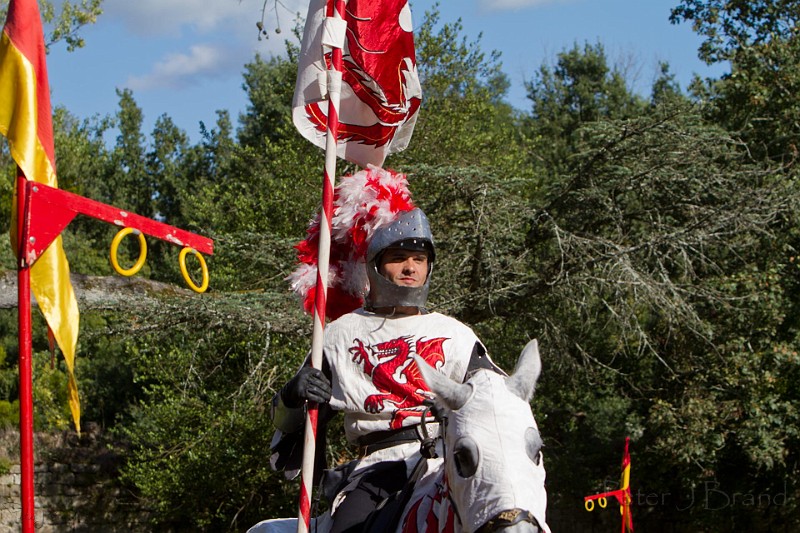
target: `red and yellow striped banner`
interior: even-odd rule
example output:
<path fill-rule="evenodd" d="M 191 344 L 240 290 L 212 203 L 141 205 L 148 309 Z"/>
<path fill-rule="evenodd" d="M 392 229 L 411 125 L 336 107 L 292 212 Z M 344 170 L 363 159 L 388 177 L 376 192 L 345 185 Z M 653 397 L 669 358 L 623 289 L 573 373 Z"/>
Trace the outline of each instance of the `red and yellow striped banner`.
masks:
<path fill-rule="evenodd" d="M 0 133 L 7 137 L 11 154 L 24 176 L 29 180 L 57 187 L 52 119 L 43 30 L 38 6 L 36 0 L 11 0 L 0 44 Z M 74 371 L 76 346 L 79 326 L 79 314 L 76 298 L 69 278 L 69 267 L 59 236 L 31 267 L 31 288 L 39 306 L 64 356 L 69 378 L 68 392 L 70 408 L 77 432 L 80 432 L 80 405 Z M 14 249 L 18 250 L 16 234 L 16 201 L 12 208 L 11 238 Z"/>

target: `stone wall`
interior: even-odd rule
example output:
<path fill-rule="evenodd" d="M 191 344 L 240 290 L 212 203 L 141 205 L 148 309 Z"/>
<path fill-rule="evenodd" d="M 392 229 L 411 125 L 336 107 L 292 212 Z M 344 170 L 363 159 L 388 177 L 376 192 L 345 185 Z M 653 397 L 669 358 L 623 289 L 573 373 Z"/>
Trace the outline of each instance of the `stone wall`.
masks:
<path fill-rule="evenodd" d="M 35 443 L 34 473 L 35 519 L 37 532 L 130 532 L 150 530 L 148 513 L 142 509 L 137 499 L 118 481 L 120 456 L 107 442 L 90 433 L 79 439 L 73 434 L 65 433 L 61 435 L 37 435 Z M 0 467 L 0 533 L 17 532 L 21 530 L 21 475 L 17 451 L 8 455 Z M 14 435 L 6 432 L 0 440 L 10 445 Z"/>

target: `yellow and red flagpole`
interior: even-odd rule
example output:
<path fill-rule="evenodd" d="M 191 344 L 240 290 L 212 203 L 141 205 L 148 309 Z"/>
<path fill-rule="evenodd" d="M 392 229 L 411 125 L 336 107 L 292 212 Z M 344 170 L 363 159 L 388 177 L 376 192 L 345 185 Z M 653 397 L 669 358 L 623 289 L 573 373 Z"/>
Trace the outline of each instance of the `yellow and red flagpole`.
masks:
<path fill-rule="evenodd" d="M 633 532 L 633 526 L 631 510 L 632 497 L 631 499 L 630 478 L 631 462 L 629 450 L 630 437 L 626 437 L 621 467 L 622 471 L 620 482 L 620 488 L 617 490 L 592 495 L 584 497 L 585 509 L 590 512 L 594 510 L 594 502 L 597 501 L 600 507 L 605 508 L 607 504 L 607 499 L 612 497 L 616 499 L 620 506 L 620 513 L 622 518 L 621 527 L 621 533 Z"/>
<path fill-rule="evenodd" d="M 343 62 L 343 41 L 331 48 L 331 65 L 327 72 L 327 95 L 328 103 L 325 162 L 322 190 L 322 215 L 320 219 L 320 227 L 318 247 L 318 269 L 316 283 L 311 358 L 311 366 L 318 369 L 322 368 L 324 332 L 327 300 L 327 284 L 329 269 L 332 217 L 337 158 L 337 142 L 339 126 L 339 109 L 341 93 Z M 309 401 L 305 423 L 303 459 L 301 473 L 301 488 L 299 502 L 298 533 L 307 533 L 310 528 L 311 510 L 318 417 L 318 404 Z M 326 19 L 341 24 L 344 20 L 346 0 L 329 0 L 326 5 Z"/>
<path fill-rule="evenodd" d="M 31 267 L 48 252 L 65 227 L 80 213 L 139 233 L 148 235 L 195 252 L 198 258 L 200 253 L 213 254 L 212 240 L 148 218 L 28 179 L 20 169 L 17 179 L 16 195 L 18 263 L 19 373 L 21 505 L 22 531 L 26 533 L 35 531 L 33 421 L 31 301 Z M 203 288 L 196 287 L 185 274 L 187 283 L 197 292 L 202 292 L 207 284 L 207 272 L 204 266 L 204 279 Z"/>
<path fill-rule="evenodd" d="M 622 497 L 621 506 L 622 520 L 621 533 L 628 531 L 632 532 L 633 528 L 632 517 L 630 508 L 631 504 L 630 475 L 631 465 L 629 450 L 630 437 L 626 437 L 625 446 L 622 462 L 622 468 L 621 485 Z"/>
<path fill-rule="evenodd" d="M 73 371 L 78 324 L 77 304 L 68 277 L 68 263 L 59 242 L 47 252 L 45 260 L 33 267 L 33 261 L 25 253 L 26 211 L 30 208 L 26 185 L 29 179 L 56 186 L 55 159 L 43 30 L 37 2 L 33 0 L 11 0 L 8 4 L 7 16 L 0 39 L 0 95 L 0 134 L 7 136 L 9 150 L 18 167 L 16 182 L 16 203 L 12 206 L 17 218 L 12 224 L 12 241 L 18 253 L 18 286 L 20 429 L 22 532 L 34 531 L 32 366 L 31 317 L 31 293 L 36 294 L 38 303 L 62 350 L 68 367 L 70 404 L 76 428 L 80 432 L 80 408 Z"/>
<path fill-rule="evenodd" d="M 70 280 L 68 263 L 61 244 L 60 233 L 79 212 L 118 225 L 130 227 L 172 243 L 191 247 L 195 252 L 213 253 L 211 241 L 143 217 L 57 189 L 55 153 L 43 30 L 37 0 L 11 0 L 0 39 L 0 133 L 8 138 L 9 150 L 18 167 L 16 182 L 16 198 L 13 204 L 12 242 L 17 253 L 18 289 L 21 514 L 21 532 L 32 533 L 35 529 L 32 363 L 31 300 L 32 293 L 64 356 L 67 368 L 69 402 L 76 430 L 80 434 L 80 406 L 74 373 L 75 355 L 79 323 L 77 301 Z"/>

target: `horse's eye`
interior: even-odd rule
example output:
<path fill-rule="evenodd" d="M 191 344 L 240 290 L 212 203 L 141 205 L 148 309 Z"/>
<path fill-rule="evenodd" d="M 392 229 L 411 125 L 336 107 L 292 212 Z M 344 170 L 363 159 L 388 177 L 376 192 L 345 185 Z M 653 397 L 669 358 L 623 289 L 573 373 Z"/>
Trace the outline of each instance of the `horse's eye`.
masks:
<path fill-rule="evenodd" d="M 477 445 L 474 440 L 468 437 L 462 437 L 456 441 L 453 455 L 456 468 L 459 475 L 464 478 L 468 478 L 474 475 L 477 470 L 479 459 L 479 454 Z"/>
<path fill-rule="evenodd" d="M 541 449 L 543 445 L 539 431 L 532 427 L 526 428 L 525 437 L 526 453 L 533 462 L 538 466 L 541 460 Z"/>

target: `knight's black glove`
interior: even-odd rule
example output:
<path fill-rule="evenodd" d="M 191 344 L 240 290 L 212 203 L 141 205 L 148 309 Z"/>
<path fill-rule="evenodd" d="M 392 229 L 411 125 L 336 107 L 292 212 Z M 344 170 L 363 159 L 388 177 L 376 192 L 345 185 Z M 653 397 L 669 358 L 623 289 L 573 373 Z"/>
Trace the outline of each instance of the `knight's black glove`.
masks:
<path fill-rule="evenodd" d="M 308 366 L 302 368 L 294 377 L 285 384 L 281 391 L 281 395 L 284 405 L 291 408 L 296 408 L 301 406 L 306 400 L 318 403 L 325 403 L 329 401 L 331 396 L 331 385 L 329 380 L 320 370 Z"/>

